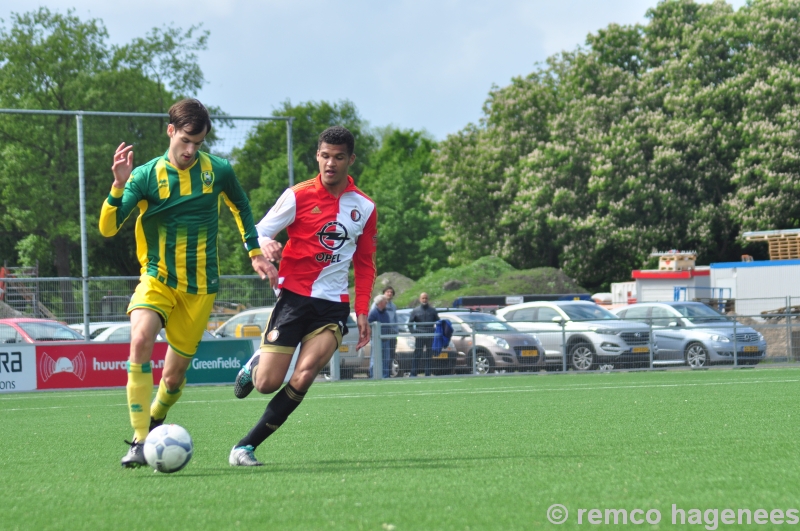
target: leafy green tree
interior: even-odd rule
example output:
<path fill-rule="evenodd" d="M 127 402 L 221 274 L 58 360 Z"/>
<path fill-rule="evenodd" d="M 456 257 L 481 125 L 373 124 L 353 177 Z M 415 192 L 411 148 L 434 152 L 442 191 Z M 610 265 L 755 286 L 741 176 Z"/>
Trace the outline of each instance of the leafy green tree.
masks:
<path fill-rule="evenodd" d="M 701 262 L 737 260 L 745 245 L 739 238 L 743 230 L 799 227 L 800 215 L 796 200 L 800 187 L 797 169 L 800 72 L 800 4 L 792 0 L 755 0 L 736 11 L 720 0 L 706 5 L 688 0 L 665 0 L 647 12 L 648 24 L 631 26 L 612 25 L 587 37 L 587 47 L 553 56 L 535 72 L 491 92 L 480 125 L 471 125 L 442 143 L 429 184 L 429 201 L 435 214 L 441 217 L 452 264 L 471 261 L 470 251 L 500 256 L 517 267 L 558 266 L 585 286 L 596 289 L 629 277 L 631 268 L 641 267 L 652 250 L 678 247 L 698 250 Z"/>
<path fill-rule="evenodd" d="M 441 222 L 431 214 L 430 208 L 424 201 L 423 176 L 431 171 L 436 142 L 422 132 L 389 128 L 383 131 L 380 148 L 372 156 L 360 179 L 361 188 L 376 202 L 379 214 L 379 244 L 377 256 L 378 273 L 397 272 L 412 278 L 418 278 L 446 264 L 446 250 L 441 239 Z"/>
<path fill-rule="evenodd" d="M 82 20 L 70 12 L 59 14 L 42 7 L 38 11 L 12 15 L 10 27 L 0 29 L 0 107 L 22 109 L 163 112 L 184 92 L 191 93 L 203 84 L 202 73 L 194 61 L 193 51 L 205 47 L 207 32 L 196 38 L 197 27 L 184 33 L 174 28 L 155 30 L 145 38 L 121 47 L 109 46 L 103 23 L 96 19 Z M 0 200 L 4 206 L 0 218 L 3 228 L 24 234 L 19 249 L 25 249 L 23 257 L 39 257 L 42 273 L 68 277 L 79 271 L 80 253 L 76 128 L 74 116 L 39 116 L 2 114 L 0 118 Z M 162 120 L 85 117 L 84 121 L 87 199 L 87 222 L 90 239 L 92 274 L 138 274 L 132 229 L 111 240 L 103 240 L 96 230 L 99 208 L 110 187 L 110 156 L 121 141 L 136 143 L 137 162 L 143 162 L 164 152 L 166 145 L 165 124 Z"/>

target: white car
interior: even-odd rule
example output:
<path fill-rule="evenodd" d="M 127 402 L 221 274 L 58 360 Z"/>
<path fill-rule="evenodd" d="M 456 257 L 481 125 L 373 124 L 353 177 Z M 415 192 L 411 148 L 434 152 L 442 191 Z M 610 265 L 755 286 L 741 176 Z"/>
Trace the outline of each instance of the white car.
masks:
<path fill-rule="evenodd" d="M 131 326 L 130 322 L 103 322 L 99 323 L 90 323 L 90 335 L 89 340 L 94 341 L 119 342 L 130 342 L 131 336 Z M 74 330 L 83 333 L 84 329 L 84 324 L 74 324 L 69 326 Z M 157 341 L 166 341 L 165 329 L 161 329 L 157 337 Z M 203 341 L 216 338 L 205 330 L 202 339 Z"/>
<path fill-rule="evenodd" d="M 495 312 L 498 317 L 512 324 L 518 330 L 535 333 L 544 346 L 548 365 L 557 366 L 563 363 L 563 355 L 566 350 L 567 365 L 574 370 L 583 371 L 600 367 L 611 368 L 635 368 L 648 367 L 650 363 L 650 351 L 652 344 L 649 327 L 639 322 L 627 322 L 593 302 L 585 301 L 537 301 L 508 306 Z"/>

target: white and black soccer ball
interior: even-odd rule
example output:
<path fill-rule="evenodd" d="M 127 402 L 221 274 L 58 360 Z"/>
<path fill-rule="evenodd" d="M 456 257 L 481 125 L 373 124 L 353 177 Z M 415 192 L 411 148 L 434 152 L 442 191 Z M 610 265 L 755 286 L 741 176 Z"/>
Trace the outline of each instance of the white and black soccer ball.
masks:
<path fill-rule="evenodd" d="M 176 472 L 184 468 L 190 462 L 193 452 L 193 443 L 190 434 L 181 426 L 174 424 L 164 424 L 153 429 L 147 437 L 144 443 L 144 455 L 148 464 L 159 472 L 170 473 Z"/>

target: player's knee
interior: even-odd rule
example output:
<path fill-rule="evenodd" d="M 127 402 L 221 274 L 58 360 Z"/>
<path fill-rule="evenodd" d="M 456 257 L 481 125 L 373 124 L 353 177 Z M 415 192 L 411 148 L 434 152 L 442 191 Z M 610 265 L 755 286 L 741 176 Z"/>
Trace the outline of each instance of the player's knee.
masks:
<path fill-rule="evenodd" d="M 315 379 L 319 371 L 317 371 L 306 369 L 296 369 L 291 380 L 292 386 L 299 391 L 304 392 L 309 388 Z"/>
<path fill-rule="evenodd" d="M 137 358 L 145 357 L 149 360 L 151 355 L 154 343 L 154 340 L 149 338 L 144 335 L 136 335 L 131 337 L 131 349 L 132 357 Z"/>
<path fill-rule="evenodd" d="M 183 382 L 184 378 L 184 374 L 164 374 L 162 377 L 165 385 L 169 391 L 173 392 L 178 390 Z"/>
<path fill-rule="evenodd" d="M 264 394 L 269 394 L 273 393 L 279 389 L 283 381 L 273 381 L 268 378 L 266 378 L 262 380 L 257 379 L 252 383 L 254 383 L 254 387 L 259 393 Z"/>

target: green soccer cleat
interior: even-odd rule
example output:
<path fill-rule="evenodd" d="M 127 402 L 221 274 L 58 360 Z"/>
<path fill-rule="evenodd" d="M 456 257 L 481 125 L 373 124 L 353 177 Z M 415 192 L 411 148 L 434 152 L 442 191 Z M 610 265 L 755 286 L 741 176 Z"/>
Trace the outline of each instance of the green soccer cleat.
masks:
<path fill-rule="evenodd" d="M 258 364 L 260 357 L 260 353 L 255 353 L 242 368 L 238 373 L 235 380 L 234 393 L 237 398 L 242 399 L 248 396 L 254 388 L 252 380 L 252 369 Z"/>
<path fill-rule="evenodd" d="M 254 455 L 254 448 L 248 445 L 246 446 L 238 447 L 234 447 L 231 452 L 229 458 L 229 464 L 232 466 L 263 466 L 263 464 L 256 459 Z"/>
<path fill-rule="evenodd" d="M 124 441 L 131 446 L 130 447 L 127 453 L 121 460 L 121 465 L 126 468 L 137 468 L 141 466 L 147 465 L 147 463 L 144 454 L 144 444 L 139 442 L 134 439 L 133 442 Z"/>

